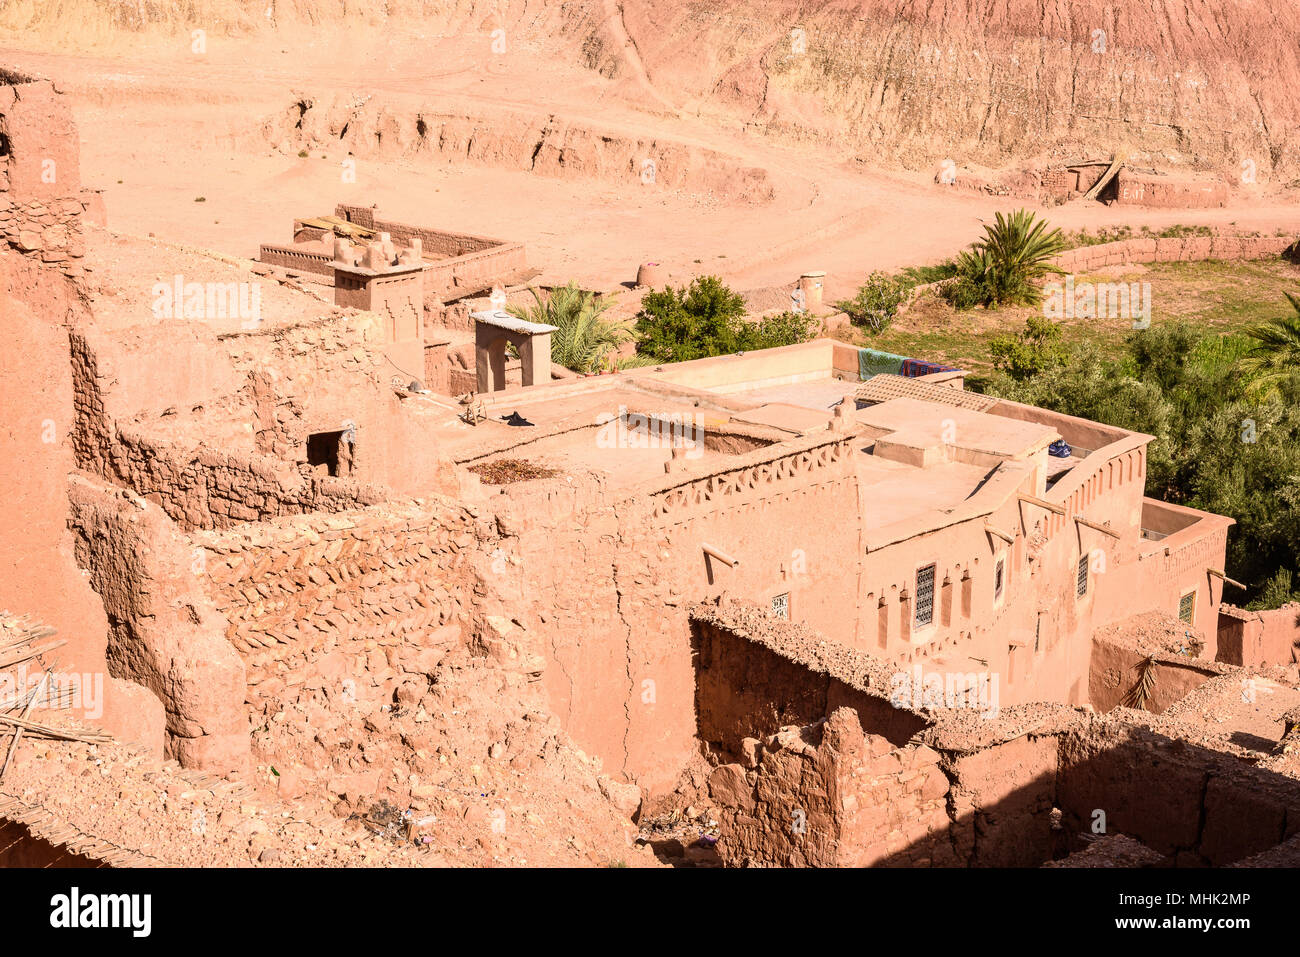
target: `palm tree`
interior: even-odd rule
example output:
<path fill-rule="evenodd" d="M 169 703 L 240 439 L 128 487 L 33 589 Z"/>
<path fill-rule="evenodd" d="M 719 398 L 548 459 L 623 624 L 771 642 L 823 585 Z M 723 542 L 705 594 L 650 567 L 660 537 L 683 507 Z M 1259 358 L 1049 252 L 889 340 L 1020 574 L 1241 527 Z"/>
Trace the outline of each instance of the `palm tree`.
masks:
<path fill-rule="evenodd" d="M 510 306 L 507 310 L 513 315 L 527 321 L 554 326 L 556 330 L 551 336 L 551 357 L 553 362 L 578 373 L 589 373 L 597 371 L 609 355 L 633 337 L 626 325 L 608 321 L 602 317 L 611 302 L 577 287 L 572 281 L 565 286 L 554 288 L 544 301 L 536 289 L 530 289 L 535 302 L 527 307 Z"/>
<path fill-rule="evenodd" d="M 1300 372 L 1300 295 L 1285 293 L 1292 308 L 1292 313 L 1269 320 L 1247 331 L 1256 344 L 1240 361 L 1240 368 L 1252 378 L 1247 389 L 1253 394 L 1264 395 L 1275 391 L 1280 382 Z"/>
<path fill-rule="evenodd" d="M 1022 209 L 1007 216 L 999 211 L 994 224 L 985 226 L 985 236 L 960 255 L 958 260 L 959 274 L 968 279 L 980 290 L 985 305 L 1016 304 L 1035 304 L 1041 299 L 1041 293 L 1037 281 L 1047 274 L 1063 272 L 1050 261 L 1066 248 L 1066 242 L 1059 228 L 1048 231 L 1046 220 L 1037 220 L 1032 212 Z"/>

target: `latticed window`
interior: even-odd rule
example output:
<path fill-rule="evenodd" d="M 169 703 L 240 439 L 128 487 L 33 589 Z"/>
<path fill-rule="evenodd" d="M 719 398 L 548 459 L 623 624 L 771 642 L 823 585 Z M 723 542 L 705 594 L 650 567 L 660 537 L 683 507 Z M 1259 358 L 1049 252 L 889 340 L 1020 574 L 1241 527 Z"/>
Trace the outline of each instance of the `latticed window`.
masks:
<path fill-rule="evenodd" d="M 1195 592 L 1190 592 L 1180 597 L 1178 616 L 1179 620 L 1188 624 L 1192 624 L 1194 619 L 1195 603 Z"/>
<path fill-rule="evenodd" d="M 789 620 L 789 593 L 784 593 L 773 597 L 772 602 L 772 612 L 775 617 Z"/>
<path fill-rule="evenodd" d="M 1086 594 L 1088 589 L 1089 557 L 1086 553 L 1079 558 L 1077 568 L 1077 596 L 1082 596 Z"/>
<path fill-rule="evenodd" d="M 1004 586 L 1005 560 L 1000 558 L 995 565 L 995 579 L 994 583 L 995 589 L 995 600 L 1001 598 L 1003 592 Z"/>
<path fill-rule="evenodd" d="M 915 620 L 917 625 L 922 626 L 930 624 L 933 620 L 934 610 L 934 590 L 936 566 L 932 564 L 917 570 L 916 589 Z"/>

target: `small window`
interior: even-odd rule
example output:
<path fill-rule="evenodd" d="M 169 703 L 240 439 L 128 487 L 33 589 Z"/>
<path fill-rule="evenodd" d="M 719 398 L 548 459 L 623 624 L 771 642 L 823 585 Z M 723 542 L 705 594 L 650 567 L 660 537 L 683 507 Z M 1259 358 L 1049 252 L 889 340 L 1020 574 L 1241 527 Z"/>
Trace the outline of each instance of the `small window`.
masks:
<path fill-rule="evenodd" d="M 1089 556 L 1085 554 L 1079 557 L 1077 568 L 1077 597 L 1083 597 L 1087 592 L 1088 588 L 1089 566 Z"/>
<path fill-rule="evenodd" d="M 789 593 L 784 593 L 773 597 L 772 602 L 772 612 L 775 617 L 788 620 L 789 618 Z"/>
<path fill-rule="evenodd" d="M 936 566 L 932 564 L 918 570 L 916 580 L 916 600 L 915 621 L 918 626 L 924 626 L 932 623 L 934 614 L 934 591 Z"/>
<path fill-rule="evenodd" d="M 1195 590 L 1181 596 L 1178 611 L 1178 617 L 1180 621 L 1189 624 L 1194 623 L 1195 605 Z"/>
<path fill-rule="evenodd" d="M 999 558 L 995 564 L 994 579 L 994 595 L 995 601 L 1000 600 L 1003 594 L 1004 588 L 1005 558 Z"/>
<path fill-rule="evenodd" d="M 334 477 L 350 475 L 352 470 L 352 443 L 348 434 L 343 430 L 310 434 L 307 443 L 307 455 L 308 463 L 315 471 Z"/>

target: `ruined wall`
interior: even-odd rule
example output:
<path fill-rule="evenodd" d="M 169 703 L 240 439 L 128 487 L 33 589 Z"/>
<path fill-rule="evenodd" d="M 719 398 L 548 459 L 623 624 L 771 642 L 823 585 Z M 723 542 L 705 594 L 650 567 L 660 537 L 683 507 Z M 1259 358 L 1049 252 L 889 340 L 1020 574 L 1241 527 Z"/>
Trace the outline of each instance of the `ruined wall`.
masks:
<path fill-rule="evenodd" d="M 425 306 L 435 310 L 443 300 L 464 296 L 488 288 L 495 283 L 503 284 L 522 275 L 527 267 L 525 246 L 520 243 L 430 229 L 376 217 L 373 208 L 340 204 L 335 211 L 335 215 L 367 228 L 389 233 L 397 244 L 409 244 L 412 239 L 420 239 L 425 253 L 430 259 L 423 274 Z"/>
<path fill-rule="evenodd" d="M 947 866 L 956 862 L 948 832 L 948 780 L 939 766 L 940 754 L 922 744 L 898 748 L 882 737 L 864 734 L 852 708 L 840 708 L 823 721 L 807 727 L 784 729 L 753 750 L 746 762 L 720 765 L 709 778 L 710 796 L 721 806 L 719 854 L 726 865 L 851 867 L 872 866 Z"/>
<path fill-rule="evenodd" d="M 284 682 L 301 682 L 308 666 L 339 669 L 336 679 L 357 678 L 368 670 L 384 679 L 386 649 L 439 656 L 437 650 L 462 642 L 473 618 L 473 569 L 470 556 L 476 533 L 471 515 L 450 501 L 396 504 L 335 514 L 292 517 L 252 527 L 192 533 L 192 546 L 201 552 L 202 573 L 215 606 L 228 621 L 225 636 L 247 661 L 250 700 L 278 693 Z M 379 648 L 374 669 L 356 665 L 356 659 L 367 659 Z"/>
<path fill-rule="evenodd" d="M 1089 831 L 1097 810 L 1104 811 L 1107 830 L 1128 834 L 1183 866 L 1223 865 L 1267 849 L 1300 831 L 1300 781 L 1243 762 L 1235 756 L 1180 740 L 1176 729 L 1127 711 L 1122 720 L 1100 720 L 1062 737 L 1057 798 L 1068 831 Z"/>
<path fill-rule="evenodd" d="M 128 492 L 77 477 L 71 487 L 72 512 L 69 522 L 77 537 L 77 560 L 102 600 L 110 623 L 106 656 L 109 673 L 149 689 L 165 711 L 166 731 L 165 753 L 188 767 L 228 768 L 239 765 L 249 750 L 244 707 L 245 667 L 223 635 L 225 622 L 201 589 L 192 548 L 163 512 Z M 142 742 L 155 747 L 163 742 Z"/>
<path fill-rule="evenodd" d="M 199 366 L 201 371 L 168 408 L 137 385 L 151 380 L 147 370 L 164 361 L 169 354 L 146 348 L 153 338 L 114 339 L 100 333 L 77 330 L 70 335 L 77 414 L 74 437 L 78 466 L 153 500 L 185 528 L 223 528 L 235 523 L 317 511 L 339 511 L 377 504 L 394 495 L 449 491 L 455 488 L 454 471 L 432 436 L 433 423 L 412 414 L 387 383 L 395 371 L 371 350 L 378 318 L 366 313 L 347 321 L 307 322 L 266 334 L 232 334 L 208 341 L 191 327 L 177 364 Z M 346 478 L 305 473 L 309 434 L 350 429 L 353 433 L 354 466 Z M 176 377 L 166 370 L 160 374 L 164 384 Z M 147 415 L 137 405 L 148 400 Z"/>
<path fill-rule="evenodd" d="M 1089 702 L 1099 711 L 1105 712 L 1119 706 L 1137 684 L 1148 657 L 1134 648 L 1113 642 L 1093 639 L 1089 686 Z M 1170 655 L 1157 655 L 1153 670 L 1154 681 L 1150 698 L 1145 705 L 1145 710 L 1158 714 L 1203 684 L 1218 672 L 1192 659 L 1181 661 Z"/>
<path fill-rule="evenodd" d="M 853 708 L 865 731 L 901 746 L 926 724 L 923 716 L 890 703 L 891 679 L 897 668 L 821 642 L 814 631 L 770 616 L 764 609 L 730 604 L 721 608 L 710 605 L 693 606 L 691 619 L 696 677 L 695 714 L 698 737 L 720 761 L 744 753 L 746 738 L 766 738 L 786 726 L 812 724 L 841 707 Z M 836 676 L 831 669 L 846 669 L 858 677 L 855 684 Z"/>
<path fill-rule="evenodd" d="M 1300 660 L 1300 603 L 1287 603 L 1276 609 L 1260 611 L 1247 611 L 1225 603 L 1218 606 L 1218 649 L 1217 660 L 1238 666 L 1288 665 Z"/>
<path fill-rule="evenodd" d="M 82 218 L 91 198 L 83 198 L 80 184 L 78 135 L 68 107 L 48 80 L 37 79 L 0 86 L 0 232 L 10 247 L 23 255 L 66 271 L 69 276 L 81 275 L 80 261 L 85 253 Z"/>

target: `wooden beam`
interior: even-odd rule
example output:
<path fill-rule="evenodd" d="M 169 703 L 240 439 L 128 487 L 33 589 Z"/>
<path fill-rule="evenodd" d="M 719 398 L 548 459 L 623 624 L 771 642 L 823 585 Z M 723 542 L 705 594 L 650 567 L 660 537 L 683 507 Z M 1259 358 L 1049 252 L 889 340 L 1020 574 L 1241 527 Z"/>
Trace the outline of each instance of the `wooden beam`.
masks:
<path fill-rule="evenodd" d="M 1063 507 L 1037 497 L 1022 494 L 1017 497 L 1022 502 L 1038 506 L 1063 517 L 1066 513 Z"/>
<path fill-rule="evenodd" d="M 1095 200 L 1100 193 L 1117 174 L 1124 162 L 1117 156 L 1113 160 L 1107 170 L 1085 194 L 1083 198 L 1086 200 Z"/>
<path fill-rule="evenodd" d="M 1110 536 L 1116 539 L 1120 539 L 1122 535 L 1108 526 L 1094 522 L 1076 514 L 1074 521 L 1085 526 Z"/>
<path fill-rule="evenodd" d="M 1247 586 L 1228 577 L 1222 570 L 1211 568 L 1206 570 L 1211 576 L 1218 577 L 1226 583 L 1231 584 L 1243 590 L 1247 590 Z"/>
<path fill-rule="evenodd" d="M 1015 538 L 1014 536 L 986 522 L 985 531 L 1004 541 L 1009 544 L 1014 544 Z"/>

